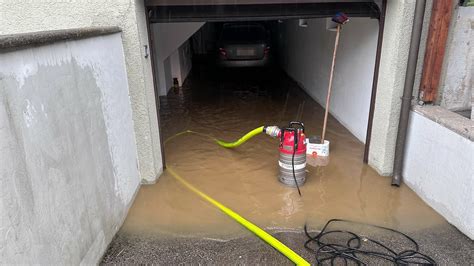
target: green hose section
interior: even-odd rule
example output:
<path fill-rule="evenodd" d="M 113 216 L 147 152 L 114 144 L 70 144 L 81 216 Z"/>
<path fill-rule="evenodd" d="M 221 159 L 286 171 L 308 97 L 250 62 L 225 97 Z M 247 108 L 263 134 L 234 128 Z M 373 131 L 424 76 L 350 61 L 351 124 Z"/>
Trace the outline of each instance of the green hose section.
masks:
<path fill-rule="evenodd" d="M 262 229 L 260 228 L 221 203 L 201 191 L 188 182 L 178 174 L 166 163 L 166 170 L 176 179 L 186 187 L 193 192 L 222 211 L 224 213 L 236 221 L 270 245 L 297 265 L 311 265 L 307 261 L 285 245 Z M 250 132 L 235 143 L 241 142 L 229 147 L 235 147 L 243 143 L 250 138 L 259 133 L 257 130 L 263 131 L 263 126 Z M 215 140 L 212 136 L 205 134 L 187 130 L 171 137 L 164 142 L 165 146 L 169 140 L 182 135 L 190 133 L 208 137 Z"/>
<path fill-rule="evenodd" d="M 263 126 L 256 128 L 249 132 L 238 140 L 230 143 L 219 140 L 216 140 L 219 145 L 226 148 L 233 148 L 237 147 L 241 145 L 247 141 L 251 138 L 263 132 L 264 128 L 264 126 Z"/>

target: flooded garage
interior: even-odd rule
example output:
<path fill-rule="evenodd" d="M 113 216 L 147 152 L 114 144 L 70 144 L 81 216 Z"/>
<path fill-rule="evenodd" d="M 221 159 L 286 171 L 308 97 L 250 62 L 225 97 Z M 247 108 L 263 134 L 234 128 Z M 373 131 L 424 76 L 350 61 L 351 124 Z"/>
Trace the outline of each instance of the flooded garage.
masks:
<path fill-rule="evenodd" d="M 293 18 L 227 21 L 210 16 L 211 21 L 195 21 L 185 16 L 199 13 L 199 7 L 192 11 L 181 8 L 159 10 L 150 17 L 157 16 L 150 26 L 156 43 L 155 62 L 159 87 L 159 114 L 165 170 L 157 183 L 141 188 L 120 231 L 104 258 L 103 263 L 216 264 L 292 264 L 288 259 L 245 228 L 236 216 L 240 216 L 269 233 L 311 263 L 347 263 L 347 259 L 353 262 L 385 263 L 389 262 L 458 263 L 471 257 L 469 241 L 403 183 L 400 187 L 390 186 L 390 179 L 380 175 L 366 163 L 370 139 L 371 107 L 373 103 L 376 65 L 380 44 L 379 21 L 374 14 L 357 15 L 342 27 L 325 15 L 314 18 Z M 306 161 L 297 174 L 305 176 L 305 182 L 298 181 L 295 172 L 296 129 L 293 137 L 293 156 L 291 161 L 294 180 L 282 182 L 281 150 L 285 131 L 276 138 L 260 134 L 231 149 L 223 147 L 218 143 L 236 141 L 249 132 L 263 132 L 275 125 L 282 130 L 293 121 L 304 122 L 304 134 L 310 139 L 322 136 L 331 143 L 328 157 L 317 153 L 303 154 Z M 336 249 L 346 245 L 351 249 L 356 240 L 358 252 L 334 256 L 324 246 Z M 331 233 L 331 244 L 321 244 L 319 237 Z M 166 14 L 172 17 L 182 15 L 185 20 L 172 24 Z M 324 133 L 326 101 L 331 104 Z M 387 257 L 373 254 L 381 248 L 390 253 Z M 448 244 L 454 237 L 460 244 L 456 247 Z M 327 98 L 329 83 L 333 96 Z M 237 214 L 228 214 L 227 207 Z M 330 253 L 329 257 L 320 255 Z"/>
<path fill-rule="evenodd" d="M 387 185 L 387 178 L 380 176 L 362 161 L 364 145 L 359 141 L 333 117 L 329 119 L 327 138 L 331 140 L 329 163 L 325 166 L 307 166 L 307 181 L 301 188 L 301 198 L 295 188 L 286 186 L 278 181 L 278 140 L 262 134 L 235 149 L 226 149 L 218 146 L 210 136 L 224 140 L 236 140 L 249 131 L 261 125 L 286 125 L 290 121 L 304 121 L 307 134 L 320 134 L 324 112 L 323 108 L 302 91 L 298 85 L 277 68 L 265 69 L 214 69 L 205 64 L 197 66 L 182 88 L 170 92 L 161 102 L 161 118 L 163 138 L 168 139 L 183 131 L 191 130 L 200 134 L 186 134 L 175 137 L 166 143 L 165 149 L 166 163 L 184 178 L 209 195 L 265 228 L 297 229 L 306 223 L 317 228 L 330 219 L 336 217 L 379 224 L 401 229 L 422 228 L 442 223 L 442 219 L 405 186 L 398 188 Z M 143 187 L 139 194 L 124 226 L 124 230 L 173 233 L 180 235 L 194 234 L 219 237 L 231 237 L 241 232 L 240 227 L 184 187 L 171 176 L 165 174 L 155 185 Z"/>
<path fill-rule="evenodd" d="M 330 156 L 326 166 L 307 166 L 307 181 L 301 188 L 302 197 L 295 188 L 284 185 L 278 179 L 278 140 L 262 134 L 235 149 L 226 149 L 217 145 L 213 138 L 225 140 L 236 140 L 250 130 L 261 125 L 284 125 L 293 120 L 304 121 L 307 134 L 320 134 L 324 109 L 313 100 L 290 78 L 278 67 L 262 69 L 219 69 L 207 61 L 196 62 L 189 77 L 182 87 L 171 90 L 166 97 L 161 98 L 161 118 L 163 139 L 169 139 L 165 146 L 166 164 L 182 177 L 199 189 L 269 232 L 313 262 L 314 256 L 303 248 L 307 237 L 302 233 L 304 224 L 314 231 L 320 230 L 329 219 L 338 218 L 385 226 L 419 236 L 430 252 L 438 252 L 441 248 L 462 256 L 463 249 L 456 250 L 432 238 L 427 239 L 425 234 L 435 232 L 438 237 L 456 230 L 426 204 L 404 184 L 399 189 L 388 185 L 388 178 L 380 176 L 362 161 L 364 145 L 358 140 L 333 117 L 329 118 L 327 138 L 331 140 Z M 133 263 L 158 262 L 166 264 L 185 263 L 223 264 L 232 263 L 253 264 L 257 263 L 270 264 L 290 263 L 287 259 L 216 208 L 185 187 L 166 170 L 156 184 L 142 187 L 117 238 L 103 261 Z M 390 238 L 396 247 L 405 247 L 406 243 L 396 238 Z M 190 129 L 198 134 L 178 134 Z M 372 233 L 380 237 L 383 233 L 373 229 Z M 357 226 L 349 225 L 346 229 L 356 230 Z M 454 256 L 449 256 L 447 262 L 453 262 Z"/>

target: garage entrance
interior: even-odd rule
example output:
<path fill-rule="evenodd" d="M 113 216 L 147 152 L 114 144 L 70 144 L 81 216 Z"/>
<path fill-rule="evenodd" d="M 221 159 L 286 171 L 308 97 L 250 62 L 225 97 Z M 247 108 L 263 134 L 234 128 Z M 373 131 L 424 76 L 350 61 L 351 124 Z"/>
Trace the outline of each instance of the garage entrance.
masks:
<path fill-rule="evenodd" d="M 213 60 L 218 52 L 217 42 L 223 25 L 230 22 L 260 22 L 270 31 L 272 45 L 271 52 L 275 64 L 300 85 L 308 95 L 323 106 L 325 101 L 334 37 L 334 25 L 329 18 L 339 11 L 344 11 L 351 19 L 350 24 L 345 27 L 340 46 L 336 69 L 336 77 L 330 110 L 331 114 L 362 142 L 366 144 L 363 160 L 367 161 L 377 80 L 373 72 L 378 72 L 378 57 L 380 53 L 384 15 L 381 11 L 385 1 L 377 4 L 372 1 L 361 2 L 351 1 L 342 3 L 335 1 L 322 1 L 318 3 L 287 3 L 267 1 L 245 1 L 237 5 L 233 2 L 219 1 L 219 3 L 210 2 L 174 1 L 173 5 L 151 0 L 147 2 L 147 14 L 150 25 L 150 37 L 153 48 L 157 95 L 166 96 L 173 83 L 182 84 L 192 67 L 192 61 Z"/>
<path fill-rule="evenodd" d="M 155 65 L 162 141 L 168 167 L 156 185 L 142 187 L 121 230 L 124 242 L 157 247 L 162 264 L 197 263 L 229 264 L 237 261 L 243 264 L 282 264 L 286 262 L 270 247 L 252 242 L 255 236 L 182 185 L 172 173 L 176 172 L 188 182 L 265 230 L 269 231 L 305 257 L 303 225 L 316 229 L 332 218 L 341 218 L 373 224 L 379 224 L 404 231 L 422 229 L 445 222 L 405 185 L 395 190 L 363 161 L 370 108 L 374 93 L 374 75 L 380 43 L 379 8 L 373 3 L 342 3 L 331 2 L 311 4 L 187 6 L 182 0 L 183 5 L 159 6 L 159 1 L 147 1 L 150 6 L 148 12 Z M 351 21 L 343 26 L 337 60 L 327 137 L 331 142 L 329 160 L 317 162 L 317 167 L 308 159 L 306 182 L 301 188 L 301 197 L 296 189 L 279 182 L 279 141 L 263 134 L 256 136 L 238 148 L 226 149 L 216 145 L 215 139 L 233 141 L 254 128 L 266 125 L 285 126 L 290 121 L 304 121 L 307 135 L 321 135 L 327 86 L 333 51 L 335 33 L 329 17 L 341 9 L 349 15 Z M 136 261 L 144 262 L 149 251 L 130 255 Z M 228 44 L 234 37 L 246 41 L 245 46 Z M 231 29 L 230 37 L 224 37 L 226 27 Z M 175 254 L 187 254 L 179 258 Z"/>
<path fill-rule="evenodd" d="M 301 228 L 304 224 L 319 229 L 327 220 L 338 217 L 403 229 L 425 226 L 429 223 L 441 221 L 440 217 L 405 186 L 394 191 L 383 178 L 362 161 L 364 145 L 354 132 L 355 119 L 367 120 L 377 38 L 378 22 L 369 18 L 354 18 L 345 26 L 337 66 L 341 78 L 336 81 L 333 102 L 333 113 L 328 122 L 328 138 L 331 142 L 331 154 L 325 166 L 307 166 L 306 182 L 301 188 L 302 198 L 295 188 L 284 185 L 278 180 L 278 140 L 260 134 L 236 149 L 225 149 L 215 144 L 214 138 L 229 141 L 235 140 L 254 128 L 264 125 L 286 125 L 290 121 L 304 121 L 308 135 L 321 134 L 324 111 L 317 97 L 324 98 L 332 53 L 334 32 L 327 30 L 327 18 L 306 19 L 306 26 L 300 26 L 300 19 L 266 20 L 239 22 L 239 26 L 262 23 L 272 36 L 273 63 L 264 67 L 218 67 L 220 30 L 226 22 L 198 22 L 160 23 L 153 25 L 157 41 L 161 35 L 164 43 L 171 41 L 166 33 L 171 32 L 173 36 L 185 33 L 189 36 L 169 58 L 164 59 L 166 89 L 160 99 L 161 133 L 165 142 L 166 163 L 190 183 L 263 228 L 283 230 Z M 142 187 L 123 227 L 123 231 L 131 233 L 164 234 L 221 239 L 232 239 L 248 233 L 238 224 L 182 186 L 169 172 L 165 171 L 156 185 Z M 184 73 L 178 86 L 173 88 L 173 80 Z M 337 113 L 346 107 L 351 107 L 347 113 Z M 179 134 L 191 129 L 195 134 Z M 172 62 L 186 62 L 179 65 Z M 191 56 L 180 57 L 183 53 Z"/>
<path fill-rule="evenodd" d="M 245 5 L 185 5 L 166 6 L 152 5 L 159 2 L 148 1 L 150 5 L 148 12 L 159 97 L 161 134 L 163 140 L 170 139 L 164 148 L 166 163 L 199 188 L 245 215 L 251 215 L 253 221 L 265 227 L 294 228 L 303 225 L 307 219 L 317 224 L 342 213 L 348 218 L 375 223 L 380 219 L 400 225 L 399 220 L 411 225 L 413 221 L 407 214 L 414 211 L 437 218 L 410 190 L 403 188 L 405 205 L 414 207 L 395 216 L 387 209 L 398 208 L 389 198 L 391 188 L 375 171 L 362 162 L 374 83 L 374 75 L 380 43 L 379 8 L 374 2 L 358 3 L 340 3 Z M 265 125 L 287 125 L 289 121 L 304 121 L 307 135 L 321 135 L 327 86 L 333 51 L 335 32 L 330 18 L 339 9 L 349 14 L 350 22 L 343 26 L 337 58 L 327 137 L 331 142 L 330 162 L 322 162 L 325 166 L 309 167 L 305 185 L 301 188 L 302 198 L 295 189 L 281 184 L 278 179 L 278 141 L 264 135 L 257 136 L 241 147 L 231 150 L 220 148 L 212 138 L 233 141 L 254 128 Z M 199 207 L 194 195 L 187 192 L 165 171 L 156 187 L 143 189 L 135 205 L 148 207 L 132 209 L 130 216 L 137 222 L 126 222 L 125 227 L 139 224 L 152 230 L 165 227 L 167 231 L 194 232 L 196 223 L 209 235 L 219 232 L 240 232 L 241 227 L 227 227 L 228 222 L 220 223 L 222 214 L 201 202 L 204 209 Z M 262 47 L 249 53 L 249 46 L 243 47 L 240 55 L 223 41 L 224 28 L 239 26 L 250 36 L 257 36 L 256 31 L 265 31 L 267 38 L 252 38 Z M 267 55 L 271 60 L 264 66 L 229 67 L 221 64 L 226 59 L 249 61 L 258 53 L 262 59 Z M 198 134 L 176 135 L 190 129 Z M 242 35 L 239 29 L 231 28 L 235 32 L 229 37 Z M 159 212 L 150 213 L 148 208 L 155 205 Z M 372 213 L 367 216 L 363 211 L 369 205 Z M 148 226 L 142 221 L 153 221 Z"/>

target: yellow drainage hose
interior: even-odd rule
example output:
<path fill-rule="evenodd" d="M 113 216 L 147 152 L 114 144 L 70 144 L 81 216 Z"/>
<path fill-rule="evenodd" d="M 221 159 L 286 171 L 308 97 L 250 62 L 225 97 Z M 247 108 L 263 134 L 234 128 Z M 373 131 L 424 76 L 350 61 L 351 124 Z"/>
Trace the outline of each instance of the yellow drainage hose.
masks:
<path fill-rule="evenodd" d="M 216 140 L 219 145 L 226 148 L 234 148 L 239 146 L 247 141 L 251 138 L 263 132 L 264 128 L 264 126 L 263 126 L 256 128 L 249 132 L 238 140 L 234 142 L 230 143 L 225 142 L 218 140 Z"/>
<path fill-rule="evenodd" d="M 249 230 L 273 247 L 297 265 L 309 265 L 311 264 L 304 259 L 277 239 L 272 236 L 265 231 L 238 214 L 232 210 L 206 194 L 198 189 L 188 182 L 173 170 L 170 166 L 166 165 L 167 171 L 175 178 L 190 190 L 219 209 L 224 213 Z M 254 133 L 251 135 L 250 133 L 259 129 L 263 132 L 263 126 L 252 131 L 234 143 L 230 143 L 229 147 L 235 147 L 240 145 L 253 136 L 261 132 Z M 178 136 L 189 133 L 197 134 L 203 136 L 209 137 L 214 140 L 217 140 L 209 135 L 188 130 L 177 134 L 167 139 L 164 143 L 165 145 L 170 140 Z"/>

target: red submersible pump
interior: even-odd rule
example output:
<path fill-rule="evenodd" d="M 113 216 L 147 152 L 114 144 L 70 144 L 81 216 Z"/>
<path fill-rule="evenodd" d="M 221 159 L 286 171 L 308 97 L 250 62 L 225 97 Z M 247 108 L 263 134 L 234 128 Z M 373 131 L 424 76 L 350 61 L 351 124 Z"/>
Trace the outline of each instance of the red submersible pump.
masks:
<path fill-rule="evenodd" d="M 280 139 L 279 148 L 279 180 L 285 184 L 293 187 L 297 187 L 300 194 L 299 187 L 305 183 L 306 177 L 306 137 L 304 131 L 304 124 L 301 122 L 293 122 L 295 121 L 289 123 L 288 127 L 268 126 L 263 126 L 255 129 L 248 133 L 237 141 L 232 143 L 228 143 L 217 140 L 218 144 L 227 148 L 233 148 L 239 146 L 255 135 L 264 132 L 268 135 Z"/>
<path fill-rule="evenodd" d="M 303 185 L 305 181 L 306 173 L 306 138 L 304 132 L 304 124 L 301 122 L 290 122 L 288 127 L 284 128 L 280 128 L 276 126 L 268 126 L 264 127 L 264 132 L 269 135 L 280 139 L 279 148 L 279 171 L 280 169 L 279 180 L 283 183 L 292 187 Z"/>

